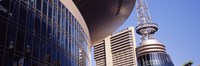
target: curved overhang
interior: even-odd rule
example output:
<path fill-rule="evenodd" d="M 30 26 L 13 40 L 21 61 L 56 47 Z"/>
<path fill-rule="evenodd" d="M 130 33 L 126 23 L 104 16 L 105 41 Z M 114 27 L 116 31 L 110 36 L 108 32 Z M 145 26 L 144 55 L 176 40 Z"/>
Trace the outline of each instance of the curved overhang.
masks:
<path fill-rule="evenodd" d="M 83 17 L 85 20 L 88 27 L 92 44 L 95 44 L 100 41 L 107 37 L 107 36 L 111 34 L 122 25 L 131 13 L 134 7 L 135 3 L 136 0 L 73 0 L 76 5 L 83 16 Z"/>
<path fill-rule="evenodd" d="M 60 0 L 60 1 L 71 13 L 77 20 L 81 26 L 83 30 L 86 34 L 89 44 L 91 44 L 90 36 L 88 28 L 86 24 L 85 20 L 84 20 L 82 15 L 72 0 Z"/>

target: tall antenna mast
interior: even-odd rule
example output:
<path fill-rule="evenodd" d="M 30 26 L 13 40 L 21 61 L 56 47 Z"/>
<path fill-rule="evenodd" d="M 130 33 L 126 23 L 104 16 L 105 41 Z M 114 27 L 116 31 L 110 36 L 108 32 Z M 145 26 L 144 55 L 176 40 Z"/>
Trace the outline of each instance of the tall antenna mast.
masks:
<path fill-rule="evenodd" d="M 153 35 L 158 29 L 158 25 L 156 23 L 152 23 L 152 22 L 149 12 L 147 4 L 145 0 L 138 0 L 137 5 L 136 3 L 137 8 L 136 6 L 137 10 L 136 8 L 138 20 L 138 26 L 136 28 L 136 32 L 140 35 L 143 37 L 140 39 L 144 40 L 149 39 L 154 39 L 154 35 Z"/>

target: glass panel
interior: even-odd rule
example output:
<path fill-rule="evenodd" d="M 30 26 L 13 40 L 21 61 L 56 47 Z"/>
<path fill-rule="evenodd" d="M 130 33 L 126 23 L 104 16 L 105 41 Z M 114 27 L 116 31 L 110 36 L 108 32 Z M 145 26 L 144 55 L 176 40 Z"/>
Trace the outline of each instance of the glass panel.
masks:
<path fill-rule="evenodd" d="M 60 49 L 60 32 L 58 30 L 57 37 L 57 44 Z"/>
<path fill-rule="evenodd" d="M 61 15 L 60 10 L 58 13 L 58 26 L 60 27 Z"/>
<path fill-rule="evenodd" d="M 64 63 L 65 65 L 64 58 L 64 54 L 62 52 L 61 57 L 61 66 L 65 66 Z"/>
<path fill-rule="evenodd" d="M 35 4 L 35 0 L 29 0 L 29 3 L 33 8 Z"/>
<path fill-rule="evenodd" d="M 14 5 L 9 8 L 11 8 L 11 12 L 9 12 L 13 15 L 10 16 L 12 21 L 13 22 L 17 22 L 18 21 L 19 11 L 20 7 L 19 9 L 19 4 L 15 4 L 18 2 L 12 1 L 12 5 Z"/>
<path fill-rule="evenodd" d="M 47 1 L 45 0 L 43 0 L 43 14 L 46 15 L 47 15 Z"/>
<path fill-rule="evenodd" d="M 41 11 L 41 0 L 37 0 L 36 6 L 37 10 Z"/>
<path fill-rule="evenodd" d="M 48 15 L 48 17 L 51 21 L 52 19 L 52 11 L 53 13 L 52 8 L 52 4 L 49 3 L 49 7 L 48 12 L 49 10 Z"/>
<path fill-rule="evenodd" d="M 0 16 L 1 17 L 7 18 L 8 16 L 8 12 L 10 4 L 10 0 L 1 0 L 0 5 L 1 3 Z"/>
<path fill-rule="evenodd" d="M 69 48 L 68 37 L 66 35 L 66 39 L 64 40 L 66 40 L 65 44 L 66 48 L 65 46 L 65 52 L 66 50 L 68 54 L 69 50 L 68 52 Z"/>
<path fill-rule="evenodd" d="M 38 66 L 38 63 L 34 61 L 32 61 L 32 66 Z"/>
<path fill-rule="evenodd" d="M 68 29 L 69 31 L 68 26 L 68 18 L 66 18 L 66 32 L 68 36 Z"/>
<path fill-rule="evenodd" d="M 35 36 L 34 38 L 33 49 L 33 57 L 34 57 L 38 58 L 39 54 L 39 49 L 40 39 Z"/>
<path fill-rule="evenodd" d="M 64 36 L 61 32 L 60 41 L 61 50 L 62 49 L 64 49 L 64 44 L 63 46 L 64 40 L 62 39 L 64 39 L 63 35 Z"/>
<path fill-rule="evenodd" d="M 46 38 L 46 32 L 47 34 L 46 29 L 46 23 L 47 23 L 45 19 L 43 19 L 42 22 L 42 28 L 41 33 L 42 31 L 42 36 Z"/>
<path fill-rule="evenodd" d="M 61 51 L 59 50 L 57 50 L 57 66 L 60 66 L 61 64 L 61 57 L 60 54 L 61 56 Z"/>
<path fill-rule="evenodd" d="M 34 29 L 36 33 L 40 34 L 40 24 L 41 26 L 40 21 L 41 21 L 40 18 L 41 18 L 38 14 L 35 19 L 35 27 L 34 28 L 36 29 Z"/>
<path fill-rule="evenodd" d="M 29 8 L 28 15 L 27 25 L 28 29 L 31 29 L 29 30 L 33 31 L 34 23 L 34 19 L 35 21 L 34 16 L 35 18 L 34 12 L 30 9 Z"/>
<path fill-rule="evenodd" d="M 31 52 L 29 53 L 33 53 L 30 51 L 32 51 L 33 39 L 33 35 L 29 33 L 26 32 L 25 47 L 27 48 L 24 50 Z"/>
<path fill-rule="evenodd" d="M 56 36 L 57 30 L 55 26 L 53 28 L 53 42 L 55 45 L 56 41 Z"/>
<path fill-rule="evenodd" d="M 14 62 L 12 61 L 14 61 L 13 58 L 12 52 L 13 53 L 12 51 L 8 52 L 5 52 L 4 59 L 4 65 L 2 66 L 12 66 Z M 16 63 L 16 62 L 15 61 L 15 63 Z"/>
<path fill-rule="evenodd" d="M 58 18 L 57 10 L 58 9 L 54 8 L 53 20 L 54 24 L 57 24 L 57 16 Z"/>
<path fill-rule="evenodd" d="M 0 22 L 0 44 L 1 46 L 5 46 L 5 40 L 6 34 L 7 24 L 3 22 Z"/>
<path fill-rule="evenodd" d="M 23 52 L 24 50 L 24 42 L 25 38 L 24 40 L 25 36 L 25 31 L 21 29 L 18 28 L 17 36 L 17 40 L 16 43 L 17 41 L 16 46 L 16 50 Z"/>
<path fill-rule="evenodd" d="M 40 48 L 40 59 L 45 60 L 46 60 L 45 57 L 46 46 L 46 42 L 45 41 L 41 41 Z"/>
<path fill-rule="evenodd" d="M 24 66 L 31 66 L 31 59 L 28 59 L 24 61 Z"/>
<path fill-rule="evenodd" d="M 19 20 L 19 24 L 23 26 L 26 26 L 26 21 L 27 13 L 27 9 L 21 6 L 20 9 Z"/>
<path fill-rule="evenodd" d="M 47 45 L 47 50 L 46 57 L 47 57 L 46 61 L 49 63 L 51 63 L 51 56 L 52 58 L 51 53 L 51 47 L 49 42 Z"/>
<path fill-rule="evenodd" d="M 3 65 L 2 61 L 3 63 L 3 58 L 4 52 L 1 47 L 0 52 L 0 66 L 3 66 L 2 63 Z"/>
<path fill-rule="evenodd" d="M 56 64 L 57 60 L 56 62 L 57 59 L 56 54 L 57 56 L 56 52 L 56 48 L 55 47 L 51 47 L 52 49 L 52 63 L 55 64 Z"/>
<path fill-rule="evenodd" d="M 47 36 L 50 41 L 52 40 L 52 30 L 53 32 L 52 25 L 50 24 L 48 24 L 48 35 Z"/>

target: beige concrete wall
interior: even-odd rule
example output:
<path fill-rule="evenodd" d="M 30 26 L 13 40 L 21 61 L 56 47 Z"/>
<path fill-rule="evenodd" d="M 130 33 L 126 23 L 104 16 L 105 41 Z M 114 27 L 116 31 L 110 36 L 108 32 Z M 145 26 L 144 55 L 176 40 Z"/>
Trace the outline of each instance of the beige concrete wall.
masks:
<path fill-rule="evenodd" d="M 127 29 L 131 30 L 132 36 L 133 45 L 134 47 L 133 46 L 134 53 L 136 54 L 136 45 L 135 32 L 135 28 L 134 27 L 130 27 Z M 134 60 L 136 65 L 134 66 L 137 66 L 137 58 L 134 54 Z"/>
<path fill-rule="evenodd" d="M 109 37 L 105 38 L 105 45 L 106 59 L 106 66 L 113 66 L 112 57 L 111 48 L 110 37 L 112 36 L 107 36 Z"/>

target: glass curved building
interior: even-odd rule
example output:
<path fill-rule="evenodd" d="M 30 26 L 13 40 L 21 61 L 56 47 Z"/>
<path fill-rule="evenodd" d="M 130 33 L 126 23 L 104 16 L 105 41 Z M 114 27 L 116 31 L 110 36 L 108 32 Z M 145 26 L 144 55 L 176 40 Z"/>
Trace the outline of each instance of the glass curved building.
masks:
<path fill-rule="evenodd" d="M 157 40 L 153 39 L 148 39 L 150 40 L 145 40 L 141 42 L 141 46 L 137 47 L 136 50 L 137 54 L 138 66 L 174 66 L 174 65 L 170 57 L 165 51 L 166 51 L 165 46 L 158 42 Z"/>
<path fill-rule="evenodd" d="M 58 1 L 60 0 L 2 0 L 1 3 L 1 11 L 3 11 L 0 15 L 1 16 L 0 23 L 0 39 L 1 37 L 0 44 L 0 66 L 10 66 L 23 64 L 25 66 L 80 66 L 89 66 L 90 62 L 90 46 L 89 42 L 90 40 L 88 34 L 86 34 L 88 30 L 86 30 L 88 29 L 83 27 L 85 23 L 77 16 L 78 9 L 74 9 L 72 13 L 72 11 L 68 10 L 73 7 L 73 3 L 69 8 L 67 4 L 62 4 L 66 2 L 65 0 Z M 76 12 L 76 14 L 73 14 L 73 12 Z"/>
<path fill-rule="evenodd" d="M 98 0 L 94 0 L 90 1 L 84 0 L 0 0 L 0 66 L 90 66 L 91 64 L 90 48 L 92 44 L 104 38 L 113 32 L 127 19 L 131 12 L 135 4 L 135 0 L 127 1 L 120 1 Z M 105 3 L 108 4 L 113 3 L 109 7 L 103 8 Z M 93 18 L 100 18 L 102 17 L 106 17 L 103 19 L 101 19 L 94 21 Z M 102 10 L 100 11 L 93 11 L 91 10 Z M 104 30 L 101 34 L 101 28 Z M 91 8 L 96 6 L 96 9 Z M 129 4 L 127 5 L 122 5 L 123 4 Z M 121 5 L 116 5 L 120 3 Z M 92 13 L 92 18 L 90 17 Z M 103 20 L 105 21 L 98 21 Z M 115 25 L 116 26 L 110 26 Z"/>

